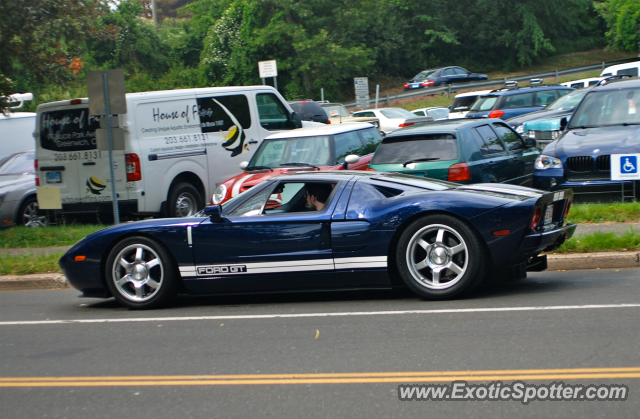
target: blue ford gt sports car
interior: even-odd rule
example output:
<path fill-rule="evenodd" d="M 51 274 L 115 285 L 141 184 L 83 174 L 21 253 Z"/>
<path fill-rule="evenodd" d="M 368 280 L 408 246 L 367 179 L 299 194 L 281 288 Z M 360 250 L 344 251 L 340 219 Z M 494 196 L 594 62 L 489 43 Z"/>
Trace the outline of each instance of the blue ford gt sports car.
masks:
<path fill-rule="evenodd" d="M 400 174 L 346 171 L 336 172 L 323 171 L 291 174 L 275 177 L 230 200 L 222 206 L 211 206 L 193 218 L 147 220 L 107 228 L 82 239 L 61 258 L 60 265 L 69 282 L 87 297 L 112 297 L 131 309 L 152 308 L 169 302 L 177 293 L 216 294 L 379 288 L 390 288 L 404 285 L 427 300 L 455 298 L 472 289 L 486 277 L 510 279 L 526 277 L 526 270 L 545 270 L 547 257 L 538 254 L 555 249 L 574 233 L 575 224 L 564 224 L 573 194 L 570 189 L 551 193 L 513 185 L 484 184 L 464 185 Z"/>

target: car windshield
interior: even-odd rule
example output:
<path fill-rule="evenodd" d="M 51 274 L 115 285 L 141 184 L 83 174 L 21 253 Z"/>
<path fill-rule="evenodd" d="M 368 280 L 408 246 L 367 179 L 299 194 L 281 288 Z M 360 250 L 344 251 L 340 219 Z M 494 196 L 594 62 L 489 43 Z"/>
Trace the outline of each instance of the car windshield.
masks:
<path fill-rule="evenodd" d="M 437 70 L 426 70 L 421 72 L 412 78 L 413 79 L 423 79 L 427 78 L 433 74 Z"/>
<path fill-rule="evenodd" d="M 324 105 L 323 108 L 329 117 L 337 117 L 339 116 L 344 117 L 348 117 L 351 115 L 350 114 L 346 108 L 342 105 Z"/>
<path fill-rule="evenodd" d="M 549 110 L 570 110 L 575 108 L 580 102 L 588 92 L 588 90 L 575 90 L 561 97 L 549 105 L 544 109 Z"/>
<path fill-rule="evenodd" d="M 455 136 L 448 134 L 429 134 L 425 135 L 402 136 L 389 138 L 384 139 L 371 161 L 371 165 L 384 164 L 403 164 L 410 161 L 420 159 L 449 160 L 458 160 L 458 149 Z"/>
<path fill-rule="evenodd" d="M 0 174 L 15 174 L 34 173 L 34 153 L 22 153 L 16 155 L 13 157 L 8 159 L 0 168 Z"/>
<path fill-rule="evenodd" d="M 396 118 L 401 118 L 414 117 L 415 115 L 408 111 L 404 109 L 400 108 L 388 108 L 390 109 L 385 109 L 380 111 L 380 113 L 386 117 L 391 119 Z"/>
<path fill-rule="evenodd" d="M 331 158 L 330 136 L 317 136 L 313 137 L 288 138 L 284 139 L 268 140 L 263 142 L 251 160 L 247 168 L 259 166 L 272 168 L 286 166 L 289 164 L 295 165 L 306 164 L 316 166 L 328 166 L 332 165 Z"/>
<path fill-rule="evenodd" d="M 640 89 L 622 89 L 618 90 L 610 90 L 594 92 L 590 92 L 579 105 L 570 121 L 569 128 L 585 128 L 615 125 L 640 124 L 640 112 L 637 107 L 640 106 Z"/>
<path fill-rule="evenodd" d="M 495 104 L 498 98 L 497 96 L 485 96 L 477 99 L 470 109 L 470 112 L 479 112 L 491 110 Z"/>

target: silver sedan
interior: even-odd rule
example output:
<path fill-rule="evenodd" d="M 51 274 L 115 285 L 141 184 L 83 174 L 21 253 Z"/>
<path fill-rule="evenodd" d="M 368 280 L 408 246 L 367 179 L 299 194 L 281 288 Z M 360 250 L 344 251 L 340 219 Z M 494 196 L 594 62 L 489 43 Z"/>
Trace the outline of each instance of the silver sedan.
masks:
<path fill-rule="evenodd" d="M 34 151 L 25 151 L 27 152 L 16 153 L 0 160 L 0 226 L 23 225 L 33 227 L 48 226 L 47 216 L 38 212 L 36 191 L 34 161 Z"/>

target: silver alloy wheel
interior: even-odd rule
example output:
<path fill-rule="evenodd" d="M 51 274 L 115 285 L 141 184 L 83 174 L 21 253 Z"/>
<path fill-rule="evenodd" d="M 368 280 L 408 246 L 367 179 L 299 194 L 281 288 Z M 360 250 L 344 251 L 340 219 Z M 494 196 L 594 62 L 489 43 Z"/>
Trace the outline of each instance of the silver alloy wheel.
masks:
<path fill-rule="evenodd" d="M 24 225 L 28 227 L 45 227 L 49 224 L 46 216 L 38 215 L 38 206 L 36 201 L 33 201 L 25 206 L 22 214 Z"/>
<path fill-rule="evenodd" d="M 155 296 L 161 288 L 164 278 L 164 270 L 162 262 L 157 252 L 148 246 L 141 244 L 133 244 L 126 247 L 119 252 L 114 261 L 112 269 L 112 276 L 113 282 L 120 295 L 131 301 L 138 302 L 142 302 L 147 301 Z"/>
<path fill-rule="evenodd" d="M 460 281 L 467 269 L 469 258 L 467 245 L 462 237 L 457 231 L 446 225 L 440 224 L 433 224 L 424 227 L 417 231 L 410 240 L 406 253 L 406 260 L 410 273 L 418 283 L 430 289 L 441 290 L 450 288 Z"/>
<path fill-rule="evenodd" d="M 183 192 L 177 197 L 175 205 L 176 205 L 176 217 L 189 217 L 194 215 L 197 211 L 196 205 L 197 201 L 195 197 L 191 193 L 187 192 Z"/>

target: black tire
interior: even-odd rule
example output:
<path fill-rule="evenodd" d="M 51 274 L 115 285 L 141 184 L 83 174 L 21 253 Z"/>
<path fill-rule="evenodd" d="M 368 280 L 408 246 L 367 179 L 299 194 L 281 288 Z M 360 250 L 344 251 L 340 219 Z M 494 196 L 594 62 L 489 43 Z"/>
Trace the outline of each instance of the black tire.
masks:
<path fill-rule="evenodd" d="M 45 227 L 49 225 L 47 216 L 39 213 L 37 200 L 36 196 L 30 196 L 25 200 L 21 206 L 17 216 L 17 223 L 29 227 Z"/>
<path fill-rule="evenodd" d="M 426 299 L 433 300 L 452 299 L 472 290 L 482 281 L 486 273 L 483 247 L 477 234 L 463 222 L 449 215 L 429 215 L 415 221 L 404 230 L 399 240 L 396 250 L 396 259 L 399 273 L 403 281 L 413 292 Z"/>
<path fill-rule="evenodd" d="M 179 274 L 177 266 L 172 256 L 164 246 L 149 238 L 137 236 L 125 239 L 120 242 L 110 251 L 105 267 L 105 275 L 107 287 L 116 300 L 123 305 L 131 309 L 151 309 L 160 307 L 170 302 L 175 296 L 178 288 Z"/>
<path fill-rule="evenodd" d="M 178 183 L 171 188 L 168 201 L 168 211 L 169 217 L 175 218 L 188 217 L 193 215 L 204 207 L 203 199 L 197 189 L 192 185 L 188 183 Z"/>

